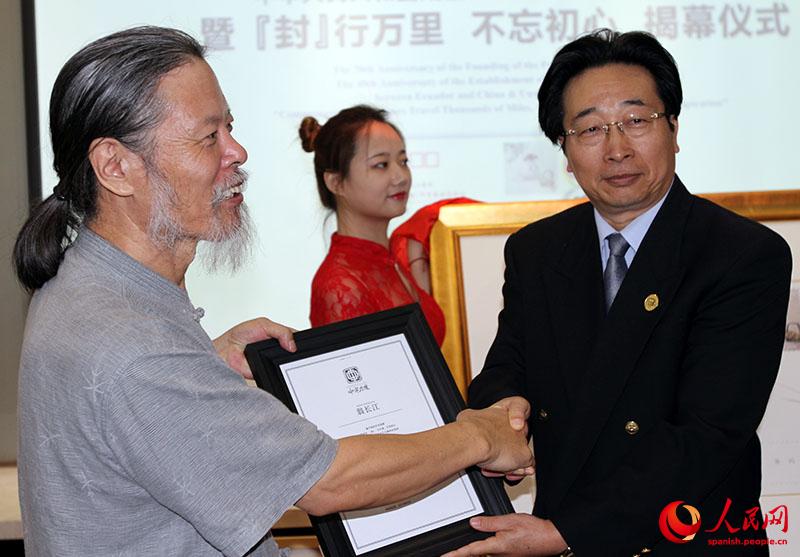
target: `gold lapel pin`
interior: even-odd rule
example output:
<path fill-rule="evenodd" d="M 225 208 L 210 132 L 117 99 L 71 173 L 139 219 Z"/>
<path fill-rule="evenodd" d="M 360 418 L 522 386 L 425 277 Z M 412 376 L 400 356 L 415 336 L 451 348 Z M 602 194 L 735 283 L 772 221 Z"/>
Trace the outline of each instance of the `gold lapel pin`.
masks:
<path fill-rule="evenodd" d="M 645 298 L 644 303 L 644 307 L 646 311 L 650 312 L 656 309 L 659 305 L 659 298 L 657 294 L 650 294 Z"/>

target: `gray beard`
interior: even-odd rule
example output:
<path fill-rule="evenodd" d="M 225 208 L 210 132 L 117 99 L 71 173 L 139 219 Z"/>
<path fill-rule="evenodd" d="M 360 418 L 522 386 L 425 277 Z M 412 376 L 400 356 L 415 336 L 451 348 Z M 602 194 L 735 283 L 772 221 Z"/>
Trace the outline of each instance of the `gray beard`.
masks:
<path fill-rule="evenodd" d="M 248 173 L 238 168 L 235 173 L 223 182 L 214 185 L 214 194 L 211 202 L 212 214 L 211 229 L 198 245 L 199 262 L 210 272 L 227 271 L 232 274 L 243 266 L 251 254 L 255 236 L 255 231 L 247 208 L 243 203 L 237 207 L 238 216 L 237 223 L 233 225 L 224 225 L 217 212 L 221 203 L 226 199 L 225 192 L 232 186 L 240 184 L 245 188 Z M 175 217 L 172 210 L 177 206 L 173 188 L 158 170 L 151 168 L 149 174 L 153 195 L 148 232 L 151 240 L 161 249 L 173 250 L 179 240 L 187 237 L 180 222 Z"/>
<path fill-rule="evenodd" d="M 237 209 L 239 215 L 238 224 L 224 231 L 219 219 L 215 219 L 210 236 L 198 245 L 198 255 L 202 266 L 209 272 L 227 271 L 230 275 L 239 270 L 247 261 L 252 253 L 255 237 L 255 231 L 248 209 L 243 203 Z"/>

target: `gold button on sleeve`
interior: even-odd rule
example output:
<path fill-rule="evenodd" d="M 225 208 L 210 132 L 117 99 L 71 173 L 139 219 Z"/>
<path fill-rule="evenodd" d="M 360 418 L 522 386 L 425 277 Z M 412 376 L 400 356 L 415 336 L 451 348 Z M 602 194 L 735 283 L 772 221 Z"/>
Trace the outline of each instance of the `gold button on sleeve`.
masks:
<path fill-rule="evenodd" d="M 540 421 L 546 421 L 549 417 L 549 413 L 546 409 L 542 408 L 538 410 L 538 417 Z"/>
<path fill-rule="evenodd" d="M 631 420 L 626 423 L 624 428 L 627 433 L 631 435 L 636 435 L 639 431 L 639 426 L 636 421 Z"/>

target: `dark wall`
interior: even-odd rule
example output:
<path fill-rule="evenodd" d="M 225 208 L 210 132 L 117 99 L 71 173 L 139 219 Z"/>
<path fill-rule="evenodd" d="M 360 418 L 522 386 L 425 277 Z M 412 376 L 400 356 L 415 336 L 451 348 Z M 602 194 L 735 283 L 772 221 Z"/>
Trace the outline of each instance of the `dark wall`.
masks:
<path fill-rule="evenodd" d="M 28 212 L 27 178 L 21 11 L 21 0 L 0 0 L 0 90 L 0 120 L 3 130 L 0 134 L 0 190 L 2 197 L 0 204 L 0 425 L 0 463 L 16 461 L 16 427 L 17 371 L 28 298 L 17 282 L 11 267 L 11 254 L 15 237 Z"/>

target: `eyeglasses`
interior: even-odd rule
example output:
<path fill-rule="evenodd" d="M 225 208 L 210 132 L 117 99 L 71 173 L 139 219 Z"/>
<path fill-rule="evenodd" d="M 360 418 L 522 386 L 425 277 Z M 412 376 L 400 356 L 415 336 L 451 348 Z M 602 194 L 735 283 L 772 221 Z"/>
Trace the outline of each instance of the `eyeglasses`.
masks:
<path fill-rule="evenodd" d="M 612 127 L 616 126 L 621 133 L 631 138 L 640 138 L 646 135 L 653 129 L 655 120 L 665 116 L 666 112 L 654 112 L 646 113 L 631 113 L 621 120 L 603 124 L 599 122 L 588 122 L 576 129 L 566 130 L 563 135 L 565 137 L 574 135 L 577 142 L 584 146 L 597 146 L 609 134 Z"/>

